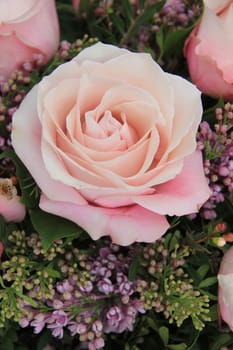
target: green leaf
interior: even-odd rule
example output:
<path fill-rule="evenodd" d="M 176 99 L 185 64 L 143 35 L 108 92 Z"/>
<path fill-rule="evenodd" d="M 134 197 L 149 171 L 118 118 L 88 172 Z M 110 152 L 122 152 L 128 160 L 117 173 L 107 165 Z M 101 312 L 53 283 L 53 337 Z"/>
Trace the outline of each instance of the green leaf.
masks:
<path fill-rule="evenodd" d="M 168 328 L 163 326 L 164 327 L 160 327 L 159 330 L 159 334 L 165 346 L 168 344 L 169 338 L 169 330 Z"/>
<path fill-rule="evenodd" d="M 156 33 L 156 42 L 158 46 L 160 51 L 160 55 L 161 57 L 163 56 L 164 48 L 164 35 L 162 25 Z"/>
<path fill-rule="evenodd" d="M 168 349 L 175 350 L 185 350 L 187 349 L 187 345 L 185 343 L 181 343 L 179 344 L 172 344 L 167 346 Z"/>
<path fill-rule="evenodd" d="M 219 317 L 218 312 L 218 305 L 216 302 L 216 304 L 210 307 L 208 315 L 211 319 L 211 321 L 217 321 L 218 319 L 218 315 Z"/>
<path fill-rule="evenodd" d="M 17 340 L 17 335 L 14 329 L 13 328 L 9 328 L 5 333 L 3 337 L 0 340 L 1 341 L 0 346 L 0 350 L 14 350 L 14 344 Z"/>
<path fill-rule="evenodd" d="M 170 56 L 170 55 L 174 56 L 174 54 L 182 54 L 183 52 L 184 43 L 186 39 L 192 30 L 194 26 L 193 25 L 187 28 L 183 28 L 175 30 L 175 32 L 172 28 L 166 35 L 164 42 L 164 49 L 163 51 L 164 55 L 162 56 Z"/>
<path fill-rule="evenodd" d="M 34 209 L 29 211 L 32 223 L 37 232 L 38 232 L 41 239 L 43 248 L 47 251 L 53 242 L 62 238 L 68 237 L 77 238 L 80 236 L 83 231 L 81 228 L 74 223 L 58 216 L 47 213 L 39 209 Z"/>
<path fill-rule="evenodd" d="M 139 27 L 146 23 L 147 24 L 152 20 L 155 13 L 160 11 L 164 4 L 165 4 L 165 0 L 161 0 L 161 1 L 156 2 L 156 4 L 151 5 L 142 9 L 141 13 L 136 19 L 133 26 L 128 34 L 128 37 L 132 37 L 138 31 Z"/>
<path fill-rule="evenodd" d="M 57 278 L 61 278 L 61 273 L 58 271 L 52 268 L 51 269 L 48 265 L 48 267 L 44 269 L 44 272 L 47 272 L 50 277 Z"/>
<path fill-rule="evenodd" d="M 128 278 L 130 281 L 134 281 L 139 267 L 140 265 L 140 260 L 141 262 L 140 256 L 137 256 L 137 257 L 133 259 L 132 263 L 130 265 L 128 274 Z"/>
<path fill-rule="evenodd" d="M 129 1 L 130 0 L 122 0 L 122 5 L 125 17 L 127 18 L 129 22 L 131 22 L 133 18 L 133 10 L 131 5 Z"/>
<path fill-rule="evenodd" d="M 33 307 L 36 308 L 38 307 L 38 303 L 36 301 L 29 297 L 19 292 L 17 292 L 17 294 L 21 299 L 26 301 L 28 303 Z"/>
<path fill-rule="evenodd" d="M 148 326 L 156 332 L 159 333 L 159 329 L 156 323 L 152 318 L 148 317 L 147 316 L 147 320 Z"/>
<path fill-rule="evenodd" d="M 171 234 L 171 239 L 169 243 L 169 249 L 168 247 L 169 252 L 172 252 L 174 250 L 175 246 L 179 241 L 180 237 L 180 233 L 177 229 L 175 232 Z"/>
<path fill-rule="evenodd" d="M 206 288 L 211 286 L 217 283 L 217 278 L 218 277 L 215 276 L 207 278 L 200 283 L 198 287 L 201 288 Z"/>
<path fill-rule="evenodd" d="M 50 331 L 48 330 L 47 330 L 43 332 L 39 338 L 39 339 L 36 346 L 36 350 L 41 350 L 45 349 L 46 345 L 50 343 L 49 342 L 53 339 L 53 336 L 52 336 Z"/>
<path fill-rule="evenodd" d="M 109 15 L 110 18 L 113 23 L 113 24 L 118 31 L 122 34 L 124 34 L 125 30 L 125 24 L 121 17 L 120 17 L 117 15 L 113 13 Z"/>
<path fill-rule="evenodd" d="M 208 264 L 206 264 L 201 266 L 200 266 L 197 271 L 197 273 L 200 278 L 200 280 L 203 280 L 204 279 L 206 275 L 209 270 L 209 268 L 210 268 Z"/>
<path fill-rule="evenodd" d="M 230 345 L 231 345 L 233 340 L 233 338 L 232 334 L 223 334 L 219 335 L 212 346 L 211 346 L 210 350 L 219 350 L 222 346 L 227 345 L 225 346 Z"/>

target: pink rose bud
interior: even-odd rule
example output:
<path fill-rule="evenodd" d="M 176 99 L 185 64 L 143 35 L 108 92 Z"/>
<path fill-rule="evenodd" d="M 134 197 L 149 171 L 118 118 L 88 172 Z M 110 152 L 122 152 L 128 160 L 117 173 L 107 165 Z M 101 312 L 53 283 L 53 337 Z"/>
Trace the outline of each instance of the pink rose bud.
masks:
<path fill-rule="evenodd" d="M 55 0 L 26 0 L 22 1 L 8 0 L 6 1 L 0 1 L 0 45 L 1 49 L 0 62 L 0 75 L 7 79 L 14 70 L 19 68 L 25 61 L 32 61 L 36 55 L 42 55 L 45 63 L 50 59 L 51 59 L 57 49 L 59 41 L 59 27 L 55 4 Z"/>
<path fill-rule="evenodd" d="M 25 209 L 24 205 L 20 202 L 20 198 L 17 194 L 17 191 L 15 187 L 14 187 L 11 179 L 6 179 L 0 178 L 0 215 L 2 215 L 7 222 L 12 221 L 20 222 L 24 217 L 25 215 Z"/>
<path fill-rule="evenodd" d="M 233 330 L 233 292 L 232 294 L 233 288 L 233 245 L 225 254 L 222 260 L 219 271 L 218 276 L 219 287 L 218 298 L 220 314 L 223 320 L 227 323 L 231 330 Z"/>
<path fill-rule="evenodd" d="M 233 15 L 233 2 L 228 0 L 205 0 L 205 6 L 203 15 L 201 21 L 194 29 L 185 43 L 184 53 L 187 59 L 190 75 L 193 81 L 201 91 L 208 95 L 215 97 L 223 97 L 229 100 L 233 100 L 233 65 L 232 61 L 233 53 L 233 23 L 232 19 Z"/>
<path fill-rule="evenodd" d="M 72 0 L 72 4 L 75 12 L 78 12 L 79 7 L 80 3 L 80 0 Z"/>

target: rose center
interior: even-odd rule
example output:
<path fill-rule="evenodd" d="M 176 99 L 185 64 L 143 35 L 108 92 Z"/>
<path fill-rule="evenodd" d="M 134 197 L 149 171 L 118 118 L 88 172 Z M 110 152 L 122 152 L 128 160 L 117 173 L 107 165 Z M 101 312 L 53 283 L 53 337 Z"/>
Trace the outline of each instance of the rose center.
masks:
<path fill-rule="evenodd" d="M 118 116 L 114 116 L 110 110 L 106 110 L 103 115 L 99 117 L 92 111 L 85 113 L 85 120 L 83 124 L 83 131 L 86 136 L 93 139 L 99 140 L 103 140 L 110 139 L 114 140 L 114 146 L 109 150 L 120 150 L 122 151 L 127 149 L 137 142 L 138 138 L 137 133 L 133 127 L 127 123 L 127 119 L 125 113 L 121 112 Z"/>

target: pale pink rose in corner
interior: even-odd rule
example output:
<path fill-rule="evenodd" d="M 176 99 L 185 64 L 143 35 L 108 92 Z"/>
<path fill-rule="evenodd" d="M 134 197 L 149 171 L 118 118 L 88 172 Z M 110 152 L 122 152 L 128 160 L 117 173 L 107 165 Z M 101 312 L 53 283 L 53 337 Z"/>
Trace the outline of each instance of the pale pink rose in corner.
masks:
<path fill-rule="evenodd" d="M 228 325 L 233 332 L 233 247 L 231 247 L 225 254 L 222 259 L 218 275 L 218 284 L 219 282 L 218 296 L 219 310 L 222 318 Z"/>
<path fill-rule="evenodd" d="M 210 8 L 206 5 L 200 22 L 191 33 L 185 44 L 184 52 L 187 59 L 190 75 L 192 80 L 201 91 L 208 95 L 215 97 L 223 97 L 228 100 L 233 100 L 233 1 L 215 1 L 209 0 L 205 2 L 212 8 Z"/>
<path fill-rule="evenodd" d="M 218 13 L 228 6 L 232 3 L 232 0 L 204 0 L 204 5 L 208 7 L 210 9 Z"/>
<path fill-rule="evenodd" d="M 72 0 L 72 4 L 75 12 L 79 12 L 78 11 L 80 4 L 80 0 Z"/>
<path fill-rule="evenodd" d="M 11 180 L 11 179 L 0 178 L 0 215 L 2 215 L 7 222 L 14 221 L 14 222 L 18 222 L 22 221 L 25 216 L 26 211 L 25 210 L 25 206 L 21 203 L 20 198 L 17 194 L 17 191 Z"/>
<path fill-rule="evenodd" d="M 55 0 L 8 0 L 6 1 L 0 1 L 0 45 L 1 49 L 0 62 L 0 76 L 2 75 L 5 79 L 8 78 L 12 71 L 18 68 L 26 61 L 32 61 L 36 53 L 44 56 L 45 62 L 52 58 L 58 47 L 59 41 L 59 27 L 55 4 Z"/>
<path fill-rule="evenodd" d="M 15 151 L 27 167 L 41 189 L 40 208 L 48 212 L 62 216 L 78 224 L 96 240 L 105 235 L 110 235 L 114 242 L 123 245 L 128 245 L 135 241 L 153 242 L 167 231 L 169 225 L 165 215 L 184 215 L 198 211 L 201 205 L 208 199 L 210 192 L 203 171 L 202 156 L 196 149 L 196 133 L 202 114 L 200 92 L 192 84 L 180 77 L 164 72 L 149 54 L 132 52 L 114 46 L 97 43 L 83 51 L 71 61 L 60 66 L 31 90 L 13 116 L 13 127 L 12 140 Z"/>

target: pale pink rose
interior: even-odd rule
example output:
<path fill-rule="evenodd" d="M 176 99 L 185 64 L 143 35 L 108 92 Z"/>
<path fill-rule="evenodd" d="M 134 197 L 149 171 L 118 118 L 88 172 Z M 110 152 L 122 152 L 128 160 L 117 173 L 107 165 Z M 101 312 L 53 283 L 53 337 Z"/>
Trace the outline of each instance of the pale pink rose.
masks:
<path fill-rule="evenodd" d="M 59 27 L 55 4 L 55 0 L 7 0 L 5 1 L 0 1 L 0 45 L 1 49 L 0 62 L 0 73 L 4 78 L 8 78 L 12 71 L 20 67 L 20 65 L 26 61 L 32 61 L 35 55 L 42 54 L 44 57 L 44 64 L 54 55 L 59 43 Z"/>
<path fill-rule="evenodd" d="M 210 0 L 206 1 L 208 6 L 205 6 L 203 16 L 200 22 L 192 32 L 186 42 L 184 52 L 187 59 L 190 75 L 193 81 L 201 91 L 208 95 L 215 97 L 219 97 L 221 96 L 229 100 L 233 100 L 233 1 L 217 1 Z"/>
<path fill-rule="evenodd" d="M 204 5 L 208 7 L 210 9 L 218 13 L 228 6 L 232 3 L 232 0 L 204 0 Z"/>
<path fill-rule="evenodd" d="M 231 247 L 225 254 L 222 260 L 219 271 L 218 276 L 219 289 L 218 294 L 218 299 L 220 314 L 223 320 L 227 323 L 229 327 L 233 330 L 233 247 Z"/>
<path fill-rule="evenodd" d="M 2 215 L 7 222 L 12 221 L 18 222 L 23 220 L 23 219 L 25 215 L 25 206 L 21 203 L 20 198 L 17 194 L 17 191 L 15 187 L 10 179 L 0 178 L 0 215 Z"/>
<path fill-rule="evenodd" d="M 12 139 L 15 151 L 27 167 L 41 189 L 40 207 L 44 210 L 74 221 L 89 233 L 94 240 L 109 234 L 114 242 L 124 245 L 137 241 L 152 242 L 161 236 L 169 227 L 165 215 L 182 215 L 197 212 L 210 194 L 203 171 L 202 158 L 200 153 L 196 151 L 196 133 L 202 114 L 200 92 L 192 84 L 177 76 L 166 73 L 155 63 L 149 54 L 132 52 L 114 46 L 97 43 L 83 51 L 71 61 L 60 66 L 31 90 L 14 115 Z"/>
<path fill-rule="evenodd" d="M 79 12 L 78 11 L 80 4 L 80 0 L 72 0 L 72 4 L 75 12 Z"/>

